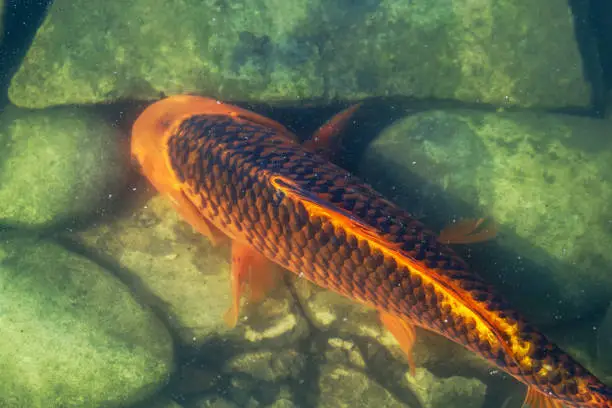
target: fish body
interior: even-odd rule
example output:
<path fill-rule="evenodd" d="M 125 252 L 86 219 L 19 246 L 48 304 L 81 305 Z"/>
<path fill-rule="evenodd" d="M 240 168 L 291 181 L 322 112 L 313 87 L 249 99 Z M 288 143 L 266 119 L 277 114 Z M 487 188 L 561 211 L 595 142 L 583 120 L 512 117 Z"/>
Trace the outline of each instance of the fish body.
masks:
<path fill-rule="evenodd" d="M 214 239 L 230 238 L 236 247 L 249 248 L 251 260 L 268 260 L 321 286 L 376 309 L 401 343 L 402 331 L 408 339 L 414 326 L 430 330 L 466 347 L 528 386 L 527 403 L 536 406 L 612 408 L 611 389 L 529 324 L 489 285 L 469 269 L 468 265 L 421 223 L 356 177 L 328 160 L 313 149 L 299 143 L 294 135 L 281 125 L 251 112 L 206 98 L 191 96 L 175 96 L 155 103 L 139 117 L 133 128 L 132 153 L 144 173 L 160 192 L 168 195 L 188 221 L 202 233 Z M 232 262 L 240 264 L 240 252 Z"/>

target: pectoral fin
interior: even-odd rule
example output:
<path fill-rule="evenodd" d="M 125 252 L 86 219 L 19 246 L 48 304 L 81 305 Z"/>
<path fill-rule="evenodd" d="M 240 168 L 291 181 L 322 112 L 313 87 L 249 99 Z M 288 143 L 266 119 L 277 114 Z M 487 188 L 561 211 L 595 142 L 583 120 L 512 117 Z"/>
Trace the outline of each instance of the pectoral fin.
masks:
<path fill-rule="evenodd" d="M 261 301 L 265 296 L 276 284 L 278 277 L 278 272 L 275 265 L 261 254 L 245 243 L 235 242 L 232 245 L 231 286 L 232 305 L 225 315 L 224 318 L 229 327 L 235 327 L 239 317 L 242 294 L 245 289 L 250 289 L 249 301 L 254 302 Z"/>
<path fill-rule="evenodd" d="M 190 224 L 196 231 L 208 238 L 213 246 L 217 246 L 228 241 L 228 237 L 211 223 L 201 214 L 197 208 L 185 195 L 182 191 L 178 190 L 169 194 L 172 204 L 186 222 Z"/>
<path fill-rule="evenodd" d="M 494 238 L 497 234 L 497 230 L 493 221 L 482 218 L 477 219 L 464 219 L 450 225 L 443 229 L 438 237 L 438 242 L 445 244 L 466 244 L 486 241 Z"/>
<path fill-rule="evenodd" d="M 398 342 L 408 361 L 411 375 L 414 376 L 416 368 L 413 358 L 413 349 L 416 339 L 416 332 L 413 324 L 405 319 L 399 318 L 386 312 L 380 311 L 379 312 L 380 319 L 383 324 L 393 335 Z"/>

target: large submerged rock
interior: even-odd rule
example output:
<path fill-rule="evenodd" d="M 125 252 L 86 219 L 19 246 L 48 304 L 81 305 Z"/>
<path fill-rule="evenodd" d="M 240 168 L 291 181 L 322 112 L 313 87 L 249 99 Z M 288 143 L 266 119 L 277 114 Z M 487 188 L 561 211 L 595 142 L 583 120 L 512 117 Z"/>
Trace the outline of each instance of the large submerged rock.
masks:
<path fill-rule="evenodd" d="M 5 238 L 0 246 L 0 328 L 0 358 L 2 365 L 0 372 L 0 405 L 8 407 L 122 407 L 146 398 L 165 383 L 173 367 L 173 350 L 172 341 L 166 329 L 149 309 L 144 308 L 134 299 L 125 286 L 101 267 L 50 242 L 33 238 Z"/>
<path fill-rule="evenodd" d="M 237 1 L 151 0 L 124 1 L 112 0 L 94 4 L 86 0 L 55 0 L 10 88 L 10 99 L 15 105 L 39 108 L 57 104 L 98 103 L 128 98 L 156 98 L 161 94 L 194 92 L 227 100 L 256 101 L 281 104 L 309 100 L 324 102 L 336 99 L 354 100 L 367 97 L 389 96 L 448 99 L 472 103 L 546 107 L 589 106 L 593 90 L 585 78 L 571 11 L 566 0 L 486 0 L 475 2 L 460 0 L 409 1 L 401 0 L 332 1 L 314 0 L 241 0 Z"/>
<path fill-rule="evenodd" d="M 129 173 L 127 147 L 118 129 L 101 116 L 85 109 L 70 107 L 61 107 L 35 111 L 8 106 L 0 115 L 0 225 L 23 227 L 46 227 L 73 223 L 103 211 L 113 203 L 116 195 L 125 184 Z"/>

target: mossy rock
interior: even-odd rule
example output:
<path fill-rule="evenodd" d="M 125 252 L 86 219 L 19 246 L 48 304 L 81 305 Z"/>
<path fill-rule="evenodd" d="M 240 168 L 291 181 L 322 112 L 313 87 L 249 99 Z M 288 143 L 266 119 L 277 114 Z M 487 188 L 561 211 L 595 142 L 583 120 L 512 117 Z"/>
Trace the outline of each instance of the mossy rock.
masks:
<path fill-rule="evenodd" d="M 173 367 L 173 344 L 168 332 L 151 311 L 141 306 L 122 283 L 96 264 L 51 242 L 34 238 L 14 237 L 0 244 L 0 325 L 2 329 L 0 340 L 0 357 L 2 364 L 0 375 L 0 406 L 41 408 L 54 407 L 122 407 L 146 398 L 166 382 Z"/>
<path fill-rule="evenodd" d="M 125 184 L 129 173 L 128 149 L 118 129 L 102 117 L 83 108 L 65 107 L 40 110 L 28 110 L 9 106 L 0 115 L 0 225 L 17 227 L 38 228 L 74 224 L 111 207 L 117 194 Z"/>
<path fill-rule="evenodd" d="M 159 95 L 192 92 L 227 100 L 295 105 L 306 101 L 324 103 L 337 99 L 354 100 L 370 97 L 397 96 L 401 97 L 449 99 L 472 103 L 546 107 L 590 107 L 592 90 L 585 76 L 571 11 L 566 0 L 487 0 L 466 4 L 464 0 L 437 0 L 425 2 L 398 0 L 335 1 L 309 0 L 241 0 L 237 1 L 213 0 L 139 0 L 131 2 L 112 0 L 95 5 L 87 0 L 55 0 L 10 86 L 9 97 L 18 106 L 39 108 L 51 105 L 106 102 L 121 99 L 156 99 Z"/>

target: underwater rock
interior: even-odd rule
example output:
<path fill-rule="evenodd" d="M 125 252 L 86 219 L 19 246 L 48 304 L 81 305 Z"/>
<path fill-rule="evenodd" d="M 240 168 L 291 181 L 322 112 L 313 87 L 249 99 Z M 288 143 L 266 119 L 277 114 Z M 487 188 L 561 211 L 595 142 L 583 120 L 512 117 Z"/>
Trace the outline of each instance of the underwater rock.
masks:
<path fill-rule="evenodd" d="M 388 127 L 366 149 L 358 172 L 377 189 L 408 210 L 426 217 L 423 221 L 431 227 L 440 229 L 455 218 L 491 216 L 500 226 L 500 233 L 492 242 L 455 247 L 486 280 L 495 285 L 531 321 L 549 324 L 581 317 L 604 309 L 612 299 L 612 275 L 608 273 L 612 258 L 612 178 L 608 169 L 612 159 L 612 140 L 609 136 L 612 122 L 601 120 L 549 114 L 511 113 L 453 112 L 432 111 L 409 116 Z"/>
<path fill-rule="evenodd" d="M 208 396 L 198 400 L 193 406 L 195 408 L 239 408 L 239 406 L 228 400 L 220 397 L 212 396 Z"/>
<path fill-rule="evenodd" d="M 230 373 L 241 372 L 249 374 L 252 378 L 264 381 L 281 381 L 288 378 L 297 379 L 302 371 L 305 364 L 304 357 L 295 350 L 287 349 L 273 351 L 260 351 L 236 356 L 229 361 L 226 366 L 224 371 Z"/>
<path fill-rule="evenodd" d="M 268 406 L 271 408 L 299 408 L 300 406 L 299 404 L 295 404 L 290 400 L 284 398 L 280 398 L 273 403 Z"/>
<path fill-rule="evenodd" d="M 268 352 L 256 352 L 237 356 L 225 367 L 215 372 L 218 382 L 207 389 L 202 389 L 198 396 L 193 386 L 190 393 L 184 393 L 182 382 L 177 390 L 173 390 L 173 393 L 190 402 L 186 406 L 193 407 L 232 407 L 236 406 L 243 407 L 283 407 L 290 408 L 303 406 L 301 402 L 297 402 L 288 384 L 302 383 L 302 380 L 291 375 L 277 375 L 273 373 L 275 369 L 275 357 L 269 356 Z M 189 373 L 185 373 L 182 381 L 191 381 L 188 377 Z M 284 353 L 283 361 L 290 354 Z M 294 356 L 298 355 L 294 352 L 290 352 Z M 280 350 L 282 354 L 284 350 Z"/>
<path fill-rule="evenodd" d="M 194 231 L 187 223 L 183 221 L 165 197 L 157 195 L 138 205 L 131 215 L 125 216 L 121 214 L 114 218 L 108 218 L 103 224 L 78 232 L 77 238 L 93 255 L 110 259 L 119 266 L 119 273 L 138 296 L 161 311 L 168 319 L 167 323 L 185 345 L 197 346 L 208 340 L 212 334 L 240 333 L 241 337 L 252 342 L 273 340 L 277 346 L 293 343 L 294 339 L 303 335 L 305 327 L 293 310 L 291 297 L 281 283 L 261 304 L 247 305 L 242 309 L 238 331 L 228 329 L 223 317 L 230 304 L 230 255 L 227 247 L 214 249 L 207 239 Z"/>
<path fill-rule="evenodd" d="M 406 376 L 407 381 L 411 383 L 415 391 L 419 396 L 419 400 L 423 403 L 418 407 L 429 408 L 447 407 L 451 408 L 455 407 L 460 408 L 479 408 L 483 406 L 486 392 L 486 386 L 477 379 L 460 377 L 438 378 L 426 370 L 422 369 L 417 369 L 414 377 Z"/>
<path fill-rule="evenodd" d="M 96 256 L 112 259 L 119 267 L 119 272 L 138 297 L 162 311 L 163 315 L 168 316 L 167 324 L 185 344 L 201 344 L 211 333 L 228 331 L 222 317 L 230 304 L 229 259 L 216 252 L 204 237 L 192 232 L 190 226 L 182 221 L 178 214 L 164 197 L 157 195 L 146 201 L 137 203 L 138 207 L 130 215 L 106 218 L 102 224 L 80 231 L 77 237 L 84 246 Z"/>
<path fill-rule="evenodd" d="M 222 371 L 229 374 L 230 387 L 227 391 L 228 398 L 241 407 L 251 406 L 256 407 L 261 406 L 288 407 L 300 406 L 301 402 L 295 393 L 300 390 L 294 384 L 303 384 L 305 372 L 303 369 L 305 358 L 294 350 L 275 350 L 274 354 L 279 353 L 278 357 L 267 351 L 251 353 L 235 357 Z M 295 386 L 292 391 L 290 384 Z"/>
<path fill-rule="evenodd" d="M 402 408 L 406 406 L 395 398 L 393 394 L 375 382 L 371 381 L 366 374 L 360 371 L 341 366 L 326 365 L 321 368 L 321 376 L 319 384 L 320 391 L 319 400 L 315 406 L 323 408 L 346 408 L 366 405 L 389 408 L 393 407 Z M 415 408 L 419 405 L 414 405 Z"/>
<path fill-rule="evenodd" d="M 130 2 L 115 0 L 94 5 L 86 0 L 55 0 L 20 68 L 10 84 L 9 97 L 15 105 L 38 108 L 54 105 L 105 102 L 121 99 L 152 99 L 160 95 L 192 92 L 228 100 L 282 104 L 309 101 L 355 100 L 370 97 L 394 96 L 528 107 L 590 107 L 592 90 L 585 76 L 571 11 L 566 0 L 504 0 L 484 0 L 467 4 L 464 0 L 439 0 L 424 2 L 397 0 L 337 1 L 333 2 L 305 0 L 262 2 L 258 0 L 188 2 L 183 0 L 161 1 L 141 0 Z"/>
<path fill-rule="evenodd" d="M 168 398 L 159 395 L 155 395 L 148 400 L 138 404 L 130 407 L 131 408 L 184 408 L 180 404 Z"/>
<path fill-rule="evenodd" d="M 0 340 L 0 358 L 2 365 L 0 376 L 0 405 L 8 407 L 72 407 L 95 406 L 116 407 L 129 405 L 148 397 L 166 382 L 173 365 L 173 344 L 168 332 L 155 315 L 143 307 L 134 299 L 125 286 L 96 264 L 51 242 L 32 238 L 4 239 L 0 247 L 0 325 L 2 329 Z"/>
<path fill-rule="evenodd" d="M 407 382 L 411 384 L 409 397 L 399 400 L 397 393 L 393 393 L 374 382 L 363 372 L 343 366 L 325 365 L 322 369 L 320 384 L 320 399 L 316 406 L 333 408 L 342 407 L 352 407 L 365 405 L 381 407 L 448 408 L 479 408 L 483 406 L 486 387 L 480 380 L 457 377 L 453 377 L 442 379 L 436 377 L 425 369 L 418 368 L 414 379 L 406 374 Z"/>
<path fill-rule="evenodd" d="M 469 379 L 455 375 L 466 367 L 459 364 L 469 359 L 456 358 L 449 364 L 435 366 L 438 373 L 454 370 L 455 376 L 451 378 L 439 378 L 423 368 L 423 374 L 409 380 L 404 357 L 390 335 L 381 334 L 382 329 L 366 318 L 367 314 L 359 314 L 361 306 L 354 305 L 355 312 L 350 319 L 345 318 L 345 312 L 350 306 L 332 298 L 326 304 L 331 316 L 339 311 L 338 317 L 333 318 L 335 324 L 324 327 L 311 320 L 315 327 L 308 337 L 290 347 L 270 349 L 264 342 L 254 346 L 256 350 L 237 354 L 227 360 L 221 371 L 223 378 L 217 381 L 221 384 L 230 384 L 224 393 L 230 401 L 240 406 L 276 406 L 280 407 L 319 406 L 328 407 L 356 406 L 356 401 L 369 406 L 421 407 L 417 401 L 427 401 L 430 408 L 478 407 L 482 405 L 486 384 L 477 379 Z M 458 399 L 458 405 L 440 404 L 443 399 Z M 489 374 L 481 370 L 482 377 L 488 380 Z M 449 355 L 441 351 L 440 361 Z M 386 343 L 394 353 L 390 353 L 382 343 Z M 187 381 L 191 375 L 187 373 L 181 376 Z M 351 320 L 351 324 L 344 328 L 344 322 Z M 317 302 L 322 309 L 323 305 L 320 297 Z M 307 320 L 313 315 L 307 312 Z M 432 388 L 436 382 L 441 385 Z"/>
<path fill-rule="evenodd" d="M 121 143 L 119 131 L 101 117 L 83 109 L 63 107 L 37 111 L 25 110 L 9 106 L 0 115 L 0 225 L 27 227 L 46 227 L 72 223 L 94 214 L 102 212 L 114 202 L 113 197 L 124 186 L 129 163 L 124 144 Z"/>

